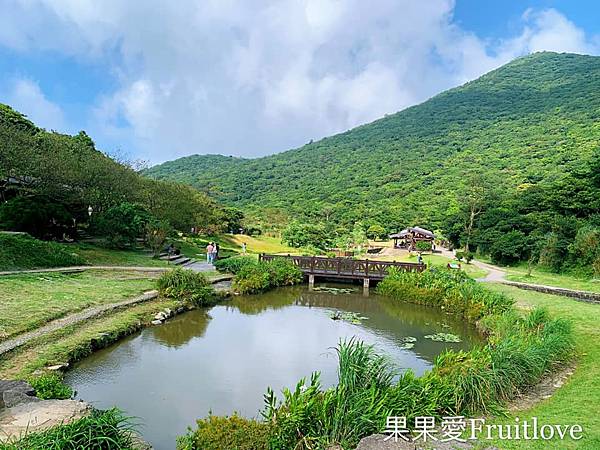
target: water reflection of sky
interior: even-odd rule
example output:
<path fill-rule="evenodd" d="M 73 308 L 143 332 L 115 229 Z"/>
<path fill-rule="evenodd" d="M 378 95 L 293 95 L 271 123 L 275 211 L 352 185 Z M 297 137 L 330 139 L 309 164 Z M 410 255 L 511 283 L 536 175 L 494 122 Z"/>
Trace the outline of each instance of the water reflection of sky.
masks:
<path fill-rule="evenodd" d="M 262 397 L 268 385 L 278 392 L 284 387 L 293 388 L 301 377 L 309 377 L 314 370 L 320 371 L 323 386 L 331 386 L 337 381 L 337 360 L 334 348 L 341 340 L 354 337 L 374 345 L 393 360 L 399 370 L 410 368 L 420 374 L 430 367 L 435 357 L 445 348 L 467 348 L 478 340 L 475 332 L 461 321 L 429 308 L 407 305 L 374 296 L 365 298 L 360 295 L 336 295 L 307 292 L 305 288 L 276 290 L 260 296 L 236 299 L 228 304 L 215 307 L 208 311 L 193 311 L 180 316 L 161 326 L 147 329 L 91 356 L 77 365 L 67 376 L 67 381 L 77 389 L 79 396 L 104 408 L 117 405 L 132 415 L 140 417 L 144 424 L 143 435 L 158 449 L 174 448 L 176 435 L 182 434 L 195 418 L 204 417 L 210 410 L 215 414 L 230 414 L 233 410 L 250 417 L 256 416 L 262 407 Z M 463 337 L 464 343 L 450 344 L 429 341 L 422 336 L 440 331 L 457 333 Z M 327 315 L 331 310 L 351 311 L 367 317 L 361 324 L 352 324 L 342 320 L 334 321 Z M 413 349 L 408 350 L 400 348 L 406 336 L 418 338 Z"/>

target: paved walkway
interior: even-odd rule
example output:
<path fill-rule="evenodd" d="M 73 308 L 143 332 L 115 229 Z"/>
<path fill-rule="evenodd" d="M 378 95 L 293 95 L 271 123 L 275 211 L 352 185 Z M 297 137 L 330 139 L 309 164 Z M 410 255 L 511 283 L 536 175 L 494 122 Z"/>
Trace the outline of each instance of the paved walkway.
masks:
<path fill-rule="evenodd" d="M 593 303 L 600 303 L 600 293 L 570 289 L 566 288 L 513 281 L 506 280 L 506 271 L 494 265 L 475 260 L 470 262 L 477 267 L 489 272 L 485 277 L 477 279 L 477 281 L 484 282 L 494 282 L 516 287 L 520 289 L 529 290 L 556 295 L 567 296 L 575 299 Z M 446 249 L 442 249 L 442 254 L 449 258 L 454 258 L 454 253 Z"/>
<path fill-rule="evenodd" d="M 30 332 L 24 333 L 14 338 L 0 342 L 0 355 L 10 351 L 36 338 L 47 334 L 71 325 L 79 323 L 101 315 L 112 310 L 129 306 L 150 300 L 158 297 L 158 291 L 153 290 L 147 292 L 140 296 L 122 301 L 114 303 L 92 307 L 59 319 L 54 320 L 43 326 Z"/>

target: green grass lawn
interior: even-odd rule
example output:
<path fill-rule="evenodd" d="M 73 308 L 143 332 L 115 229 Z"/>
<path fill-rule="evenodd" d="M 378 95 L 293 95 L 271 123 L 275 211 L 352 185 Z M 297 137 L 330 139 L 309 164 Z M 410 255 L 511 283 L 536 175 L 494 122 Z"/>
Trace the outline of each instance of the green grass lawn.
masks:
<path fill-rule="evenodd" d="M 531 276 L 527 276 L 527 266 L 517 266 L 504 269 L 507 271 L 506 280 L 535 284 L 554 286 L 578 290 L 582 290 L 594 292 L 600 292 L 600 279 L 591 279 L 579 278 L 574 275 L 568 274 L 556 274 L 533 268 Z"/>
<path fill-rule="evenodd" d="M 158 275 L 131 272 L 97 271 L 90 270 L 81 273 L 69 274 L 54 273 L 50 274 L 13 275 L 0 277 L 0 340 L 38 327 L 49 321 L 94 305 L 117 302 L 136 296 L 147 290 L 153 289 L 155 284 L 153 278 Z"/>
<path fill-rule="evenodd" d="M 558 450 L 571 449 L 596 450 L 600 448 L 600 377 L 600 327 L 598 327 L 598 317 L 600 313 L 600 305 L 578 302 L 569 298 L 520 290 L 511 286 L 490 285 L 490 288 L 507 293 L 517 300 L 518 308 L 529 309 L 535 306 L 545 306 L 552 315 L 569 319 L 573 322 L 577 351 L 577 364 L 576 371 L 567 383 L 560 388 L 548 399 L 542 401 L 532 408 L 513 415 L 507 419 L 498 421 L 498 423 L 514 423 L 514 416 L 529 420 L 535 416 L 540 424 L 580 424 L 584 429 L 584 438 L 580 441 L 511 441 L 487 441 L 485 445 L 495 445 L 502 449 L 554 449 Z"/>
<path fill-rule="evenodd" d="M 228 234 L 219 236 L 221 242 L 230 247 L 239 251 L 241 251 L 241 247 L 244 242 L 247 244 L 247 253 L 282 253 L 299 254 L 303 251 L 301 249 L 289 247 L 281 242 L 281 239 L 267 236 L 250 236 L 235 234 L 234 235 Z"/>
<path fill-rule="evenodd" d="M 457 261 L 438 254 L 423 254 L 423 262 L 429 266 L 441 266 L 446 267 L 449 262 L 452 261 L 457 262 Z M 460 263 L 462 268 L 467 274 L 473 278 L 481 278 L 487 276 L 487 271 L 483 269 L 479 268 L 472 264 L 466 264 L 464 261 Z M 410 255 L 409 253 L 400 257 L 382 257 L 383 260 L 391 260 L 407 262 L 416 263 L 418 258 L 417 254 Z M 374 257 L 371 259 L 380 259 L 375 257 Z"/>
<path fill-rule="evenodd" d="M 86 243 L 78 243 L 76 244 L 71 244 L 74 252 L 78 254 L 84 258 L 87 264 L 92 265 L 138 266 L 142 267 L 161 267 L 168 266 L 166 262 L 159 259 L 152 258 L 151 252 L 147 250 L 123 250 L 109 249 Z"/>

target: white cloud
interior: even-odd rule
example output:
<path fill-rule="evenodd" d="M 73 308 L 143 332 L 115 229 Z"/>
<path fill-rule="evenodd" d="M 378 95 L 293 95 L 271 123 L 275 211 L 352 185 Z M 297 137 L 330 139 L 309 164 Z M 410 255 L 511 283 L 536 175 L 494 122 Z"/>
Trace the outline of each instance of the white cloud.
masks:
<path fill-rule="evenodd" d="M 549 50 L 596 54 L 599 45 L 556 10 L 528 10 L 523 14 L 521 32 L 501 41 L 487 42 L 453 24 L 453 0 L 378 0 L 370 3 L 359 0 L 218 0 L 166 2 L 149 0 L 141 8 L 138 2 L 78 0 L 10 0 L 11 8 L 0 7 L 0 26 L 10 27 L 10 33 L 0 33 L 0 43 L 20 51 L 47 49 L 105 64 L 121 86 L 94 105 L 95 129 L 104 136 L 120 137 L 155 162 L 191 153 L 230 153 L 247 156 L 280 151 L 367 122 L 421 101 L 442 90 L 474 78 L 518 56 L 534 51 Z"/>
<path fill-rule="evenodd" d="M 15 79 L 10 89 L 2 95 L 2 101 L 10 105 L 17 110 L 25 114 L 37 125 L 50 130 L 65 131 L 66 125 L 63 112 L 60 107 L 47 99 L 37 83 L 28 79 Z"/>

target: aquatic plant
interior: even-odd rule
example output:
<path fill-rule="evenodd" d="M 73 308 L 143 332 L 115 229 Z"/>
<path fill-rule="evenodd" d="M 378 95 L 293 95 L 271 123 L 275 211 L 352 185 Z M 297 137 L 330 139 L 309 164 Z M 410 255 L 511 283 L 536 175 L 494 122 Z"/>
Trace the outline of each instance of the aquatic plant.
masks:
<path fill-rule="evenodd" d="M 425 335 L 424 338 L 439 342 L 448 342 L 457 343 L 461 342 L 461 338 L 458 336 L 454 334 L 446 333 L 434 333 L 436 334 L 429 335 Z"/>

